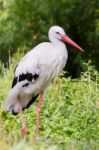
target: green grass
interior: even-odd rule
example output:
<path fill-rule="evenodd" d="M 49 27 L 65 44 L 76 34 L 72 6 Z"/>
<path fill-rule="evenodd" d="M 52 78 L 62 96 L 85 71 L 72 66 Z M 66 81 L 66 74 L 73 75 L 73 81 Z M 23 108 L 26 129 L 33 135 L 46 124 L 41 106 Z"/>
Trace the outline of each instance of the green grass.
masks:
<path fill-rule="evenodd" d="M 49 87 L 45 93 L 44 102 L 43 100 L 41 115 L 40 140 L 35 139 L 36 117 L 36 108 L 38 101 L 38 99 L 29 109 L 24 112 L 25 116 L 26 123 L 27 129 L 27 135 L 25 139 L 22 139 L 20 132 L 21 124 L 20 115 L 17 115 L 15 118 L 12 114 L 8 113 L 2 109 L 0 109 L 0 148 L 7 150 L 9 149 L 20 150 L 26 149 L 31 150 L 69 150 L 98 150 L 99 146 L 98 141 L 99 143 L 99 76 L 98 72 L 96 72 L 94 68 L 88 65 L 88 71 L 81 75 L 81 77 L 77 79 L 65 78 L 57 78 Z M 10 65 L 10 68 L 8 69 L 3 68 L 1 64 L 2 75 L 3 74 L 0 78 L 0 104 L 2 104 L 11 86 L 13 71 L 13 65 Z"/>

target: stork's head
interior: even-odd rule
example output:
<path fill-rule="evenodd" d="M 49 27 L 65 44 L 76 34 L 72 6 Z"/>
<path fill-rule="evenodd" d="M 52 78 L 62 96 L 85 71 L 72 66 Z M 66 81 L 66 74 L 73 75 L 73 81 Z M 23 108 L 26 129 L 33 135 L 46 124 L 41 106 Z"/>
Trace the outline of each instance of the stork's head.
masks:
<path fill-rule="evenodd" d="M 83 49 L 68 37 L 63 29 L 64 28 L 62 28 L 58 26 L 52 26 L 49 30 L 49 40 L 52 42 L 56 42 L 60 40 L 60 41 L 64 41 L 64 42 L 68 43 L 78 49 L 82 51 L 85 51 Z"/>

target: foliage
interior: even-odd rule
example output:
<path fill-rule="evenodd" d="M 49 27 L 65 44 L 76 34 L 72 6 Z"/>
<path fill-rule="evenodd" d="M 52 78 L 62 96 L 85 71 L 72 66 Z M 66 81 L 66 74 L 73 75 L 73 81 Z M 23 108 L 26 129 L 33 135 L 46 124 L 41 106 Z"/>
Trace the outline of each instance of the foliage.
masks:
<path fill-rule="evenodd" d="M 65 69 L 69 71 L 70 71 L 73 76 L 78 76 L 83 68 L 82 63 L 84 60 L 91 59 L 93 63 L 97 66 L 99 65 L 98 60 L 99 54 L 98 50 L 99 44 L 98 40 L 99 36 L 98 27 L 99 29 L 99 21 L 98 17 L 99 13 L 99 9 L 98 8 L 99 4 L 98 0 L 64 0 L 59 1 L 53 0 L 44 0 L 46 1 L 38 0 L 20 0 L 22 1 L 14 0 L 0 0 L 0 57 L 5 63 L 7 59 L 8 61 L 8 53 L 10 49 L 12 55 L 15 51 L 16 51 L 18 47 L 22 47 L 25 46 L 27 51 L 38 43 L 47 40 L 47 34 L 48 30 L 51 25 L 57 25 L 55 24 L 62 26 L 65 30 L 75 42 L 79 43 L 85 50 L 85 53 L 81 55 L 81 54 L 75 52 L 73 48 L 68 46 L 69 52 L 69 58 L 68 63 Z"/>
<path fill-rule="evenodd" d="M 45 94 L 44 100 L 43 102 L 41 114 L 41 118 L 40 139 L 35 139 L 36 117 L 36 108 L 38 100 L 27 110 L 24 112 L 26 121 L 27 129 L 27 138 L 22 140 L 20 133 L 20 129 L 21 125 L 20 115 L 14 116 L 11 114 L 6 112 L 2 109 L 0 109 L 0 145 L 6 149 L 9 149 L 10 146 L 13 149 L 25 149 L 30 148 L 30 150 L 34 149 L 38 149 L 43 150 L 41 149 L 56 150 L 58 149 L 61 150 L 68 149 L 66 150 L 73 149 L 77 150 L 90 148 L 88 149 L 95 149 L 99 147 L 99 109 L 99 75 L 97 71 L 95 71 L 94 67 L 90 66 L 90 63 L 86 65 L 87 71 L 83 74 L 82 74 L 80 78 L 74 79 L 61 77 L 56 79 L 49 87 Z M 13 68 L 13 64 L 11 64 L 9 69 L 2 68 L 3 72 L 2 76 L 0 78 L 0 85 L 0 104 L 2 104 L 11 86 Z M 19 58 L 16 54 L 16 59 Z M 14 59 L 10 61 L 13 62 L 15 59 Z"/>

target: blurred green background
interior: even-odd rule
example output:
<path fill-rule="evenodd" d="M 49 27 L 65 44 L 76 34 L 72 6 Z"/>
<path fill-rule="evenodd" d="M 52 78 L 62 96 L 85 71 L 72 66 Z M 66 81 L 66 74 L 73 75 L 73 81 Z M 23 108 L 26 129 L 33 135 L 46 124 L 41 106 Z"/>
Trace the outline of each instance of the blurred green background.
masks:
<path fill-rule="evenodd" d="M 98 70 L 99 68 L 99 0 L 60 0 L 62 1 L 54 0 L 0 0 L 0 60 L 5 63 L 7 62 L 9 57 L 8 58 L 9 52 L 9 50 L 11 54 L 13 57 L 13 54 L 17 52 L 18 48 L 22 53 L 23 49 L 25 53 L 31 49 L 37 44 L 44 41 L 48 41 L 48 31 L 51 25 L 58 25 L 62 27 L 63 27 L 67 34 L 85 50 L 84 54 L 77 51 L 77 50 L 68 45 L 67 46 L 69 54 L 69 58 L 65 70 L 69 72 L 72 77 L 76 77 L 79 76 L 80 72 L 85 70 L 85 68 L 83 64 L 83 62 L 88 62 L 88 60 L 91 60 L 94 65 Z"/>

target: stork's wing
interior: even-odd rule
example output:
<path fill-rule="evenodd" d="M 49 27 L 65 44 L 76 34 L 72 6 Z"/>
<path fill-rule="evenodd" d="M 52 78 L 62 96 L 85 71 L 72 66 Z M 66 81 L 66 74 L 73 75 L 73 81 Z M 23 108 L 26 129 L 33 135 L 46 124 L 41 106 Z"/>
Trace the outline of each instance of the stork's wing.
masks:
<path fill-rule="evenodd" d="M 26 54 L 16 67 L 15 70 L 15 74 L 12 84 L 12 88 L 19 82 L 26 80 L 30 82 L 32 82 L 32 80 L 36 80 L 39 76 L 40 72 L 40 70 L 38 66 L 38 58 L 34 53 L 33 54 L 31 50 L 30 52 Z M 28 86 L 28 83 L 24 84 L 26 85 L 22 85 L 24 86 Z"/>
<path fill-rule="evenodd" d="M 32 94 L 23 94 L 24 89 L 30 85 L 33 83 L 31 82 L 35 83 L 37 78 L 38 78 L 40 74 L 40 70 L 38 66 L 38 58 L 31 50 L 30 52 L 26 54 L 16 67 L 15 71 L 15 75 L 12 83 L 12 88 L 9 93 L 3 105 L 2 105 L 4 109 L 6 109 L 8 111 L 12 112 L 13 114 L 17 114 L 19 110 L 19 105 L 17 97 L 19 94 L 19 92 L 21 97 L 22 103 L 22 109 L 25 110 L 23 109 L 27 108 L 34 102 L 38 95 L 38 94 L 37 92 L 34 96 L 34 94 L 30 95 Z"/>

